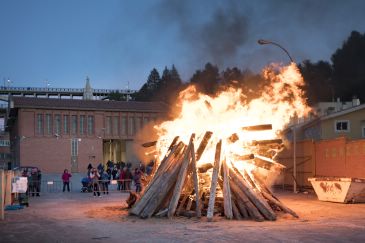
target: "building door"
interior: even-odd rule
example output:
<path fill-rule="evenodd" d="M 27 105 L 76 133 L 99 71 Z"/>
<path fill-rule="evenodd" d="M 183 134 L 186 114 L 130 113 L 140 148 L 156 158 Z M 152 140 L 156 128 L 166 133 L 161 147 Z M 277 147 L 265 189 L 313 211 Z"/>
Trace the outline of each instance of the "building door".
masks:
<path fill-rule="evenodd" d="M 72 140 L 71 138 L 71 172 L 74 173 L 78 173 L 78 140 L 77 138 L 73 138 Z"/>
<path fill-rule="evenodd" d="M 125 140 L 115 139 L 109 139 L 103 141 L 103 160 L 105 164 L 108 160 L 110 160 L 114 162 L 118 162 L 122 161 L 126 162 L 126 145 Z"/>

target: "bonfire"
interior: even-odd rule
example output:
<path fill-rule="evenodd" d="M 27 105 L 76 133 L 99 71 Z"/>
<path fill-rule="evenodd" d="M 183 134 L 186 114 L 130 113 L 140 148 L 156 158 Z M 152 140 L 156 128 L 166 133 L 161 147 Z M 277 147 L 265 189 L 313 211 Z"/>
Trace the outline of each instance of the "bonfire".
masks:
<path fill-rule="evenodd" d="M 155 127 L 158 133 L 158 141 L 144 144 L 145 147 L 153 146 L 156 150 L 158 160 L 151 179 L 138 200 L 130 210 L 131 214 L 144 218 L 155 216 L 172 218 L 177 215 L 184 215 L 190 217 L 206 217 L 210 222 L 214 215 L 222 215 L 229 219 L 276 220 L 278 213 L 288 213 L 294 217 L 298 217 L 296 213 L 283 204 L 272 192 L 268 183 L 271 174 L 277 174 L 285 167 L 275 160 L 276 156 L 284 147 L 280 132 L 294 119 L 306 116 L 310 110 L 306 104 L 302 89 L 303 79 L 294 63 L 287 66 L 270 66 L 263 71 L 263 75 L 270 82 L 259 97 L 248 102 L 241 90 L 229 89 L 213 97 L 198 93 L 192 85 L 180 93 L 178 105 L 181 111 L 173 120 L 167 121 Z"/>

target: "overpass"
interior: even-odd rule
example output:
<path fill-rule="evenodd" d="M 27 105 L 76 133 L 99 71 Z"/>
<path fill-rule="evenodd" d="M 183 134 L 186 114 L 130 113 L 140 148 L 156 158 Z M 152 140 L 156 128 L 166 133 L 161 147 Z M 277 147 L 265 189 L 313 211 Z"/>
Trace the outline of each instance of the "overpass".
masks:
<path fill-rule="evenodd" d="M 87 91 L 87 89 L 81 88 L 57 88 L 43 87 L 45 88 L 37 87 L 22 87 L 4 86 L 0 86 L 0 100 L 5 100 L 10 95 L 16 96 L 39 97 L 55 98 L 82 99 L 84 96 L 85 92 L 89 92 L 93 94 L 92 95 L 93 99 L 103 99 L 111 93 L 118 92 L 124 95 L 128 96 L 138 91 L 134 90 L 126 89 L 91 89 Z"/>

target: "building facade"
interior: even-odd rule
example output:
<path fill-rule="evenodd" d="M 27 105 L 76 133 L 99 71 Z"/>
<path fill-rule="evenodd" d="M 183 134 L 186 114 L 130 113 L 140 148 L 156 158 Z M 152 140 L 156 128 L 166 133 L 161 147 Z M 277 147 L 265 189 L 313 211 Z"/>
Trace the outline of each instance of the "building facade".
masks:
<path fill-rule="evenodd" d="M 68 169 L 73 172 L 85 172 L 89 163 L 96 165 L 100 163 L 105 163 L 109 160 L 129 162 L 135 165 L 139 163 L 138 157 L 133 148 L 136 136 L 145 126 L 149 126 L 167 114 L 167 106 L 159 102 L 138 102 L 132 101 L 128 102 L 112 101 L 86 100 L 58 99 L 22 97 L 12 97 L 9 101 L 9 110 L 7 123 L 10 139 L 12 162 L 15 166 L 36 166 L 46 173 L 59 172 Z M 153 132 L 147 129 L 143 129 L 144 132 Z"/>

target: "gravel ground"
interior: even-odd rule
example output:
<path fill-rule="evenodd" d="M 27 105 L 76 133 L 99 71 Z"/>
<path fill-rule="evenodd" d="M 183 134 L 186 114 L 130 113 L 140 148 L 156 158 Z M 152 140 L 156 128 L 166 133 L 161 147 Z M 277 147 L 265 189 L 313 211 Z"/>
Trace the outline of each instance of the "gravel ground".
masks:
<path fill-rule="evenodd" d="M 289 207 L 299 214 L 300 218 L 296 219 L 286 214 L 279 215 L 276 222 L 229 221 L 219 217 L 215 218 L 214 222 L 207 222 L 205 218 L 198 220 L 194 218 L 190 219 L 179 217 L 171 220 L 155 218 L 144 220 L 129 215 L 125 207 L 125 200 L 129 194 L 114 192 L 101 198 L 95 198 L 89 193 L 52 193 L 44 194 L 40 197 L 30 198 L 30 207 L 21 210 L 5 212 L 5 220 L 0 222 L 0 242 L 10 243 L 15 242 L 65 242 L 69 243 L 78 242 L 204 242 L 355 242 L 365 242 L 365 204 L 341 204 L 318 201 L 314 194 L 296 194 L 278 190 L 275 194 Z"/>

